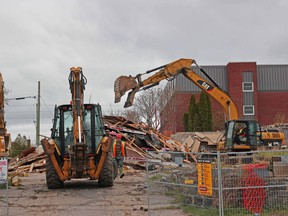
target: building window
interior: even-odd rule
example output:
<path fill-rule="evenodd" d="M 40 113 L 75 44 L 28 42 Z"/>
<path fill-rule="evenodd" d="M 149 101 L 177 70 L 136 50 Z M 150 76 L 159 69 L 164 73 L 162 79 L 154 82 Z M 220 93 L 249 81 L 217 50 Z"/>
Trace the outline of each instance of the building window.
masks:
<path fill-rule="evenodd" d="M 243 82 L 242 85 L 242 91 L 245 92 L 253 92 L 254 90 L 254 86 L 253 82 Z"/>
<path fill-rule="evenodd" d="M 243 107 L 243 111 L 244 115 L 254 115 L 254 105 L 244 105 Z"/>

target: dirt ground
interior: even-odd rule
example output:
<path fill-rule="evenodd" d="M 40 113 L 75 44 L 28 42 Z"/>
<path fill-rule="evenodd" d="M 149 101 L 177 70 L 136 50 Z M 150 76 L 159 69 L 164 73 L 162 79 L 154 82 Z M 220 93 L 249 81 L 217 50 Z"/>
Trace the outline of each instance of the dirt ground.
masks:
<path fill-rule="evenodd" d="M 126 216 L 163 215 L 168 216 L 170 215 L 185 216 L 181 209 L 171 209 L 171 205 L 166 206 L 150 205 L 148 210 L 148 203 L 146 183 L 146 173 L 143 171 L 134 171 L 132 172 L 127 172 L 123 179 L 119 178 L 115 179 L 114 186 L 110 188 L 98 188 L 97 182 L 86 179 L 76 180 L 65 182 L 63 189 L 49 190 L 46 185 L 45 173 L 32 173 L 27 177 L 21 177 L 20 187 L 9 187 L 9 215 L 16 215 L 43 216 L 51 215 L 72 216 L 109 215 Z M 3 204 L 3 193 L 0 207 L 0 215 L 7 215 L 6 203 Z M 159 199 L 167 199 L 164 197 L 159 197 Z M 1 190 L 1 194 L 6 191 Z"/>

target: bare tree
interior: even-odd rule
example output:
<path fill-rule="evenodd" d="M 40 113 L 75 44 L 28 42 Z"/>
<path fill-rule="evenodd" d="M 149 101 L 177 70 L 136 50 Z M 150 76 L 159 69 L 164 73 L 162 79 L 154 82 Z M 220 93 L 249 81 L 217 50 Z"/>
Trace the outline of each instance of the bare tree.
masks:
<path fill-rule="evenodd" d="M 122 111 L 121 110 L 117 110 L 113 109 L 111 105 L 109 106 L 109 110 L 103 111 L 104 116 L 105 115 L 114 116 L 121 116 L 122 115 Z"/>
<path fill-rule="evenodd" d="M 140 113 L 137 113 L 135 109 L 133 107 L 129 109 L 125 109 L 125 110 L 121 112 L 121 115 L 127 119 L 134 122 L 141 122 L 141 118 L 139 114 Z"/>
<path fill-rule="evenodd" d="M 137 114 L 141 120 L 149 126 L 152 127 L 157 130 L 160 128 L 160 122 L 159 111 L 160 101 L 159 99 L 161 94 L 163 90 L 160 88 L 152 88 L 141 92 L 135 99 L 135 101 L 133 107 L 133 112 L 137 113 Z"/>

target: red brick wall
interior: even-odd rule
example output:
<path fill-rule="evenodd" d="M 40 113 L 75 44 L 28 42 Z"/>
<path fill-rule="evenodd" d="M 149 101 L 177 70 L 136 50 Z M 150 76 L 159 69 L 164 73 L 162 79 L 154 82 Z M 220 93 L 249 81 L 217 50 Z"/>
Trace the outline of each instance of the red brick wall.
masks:
<path fill-rule="evenodd" d="M 189 103 L 190 105 L 190 100 L 192 93 L 186 93 L 182 92 L 184 93 L 174 93 L 174 94 L 169 101 L 165 107 L 165 110 L 160 114 L 161 122 L 161 131 L 162 133 L 166 133 L 173 132 L 171 133 L 179 132 L 183 132 L 184 130 L 183 119 L 184 113 L 188 111 Z M 224 111 L 217 101 L 210 97 L 212 108 L 212 114 L 215 115 L 215 119 L 213 116 L 213 119 L 217 120 L 216 124 L 219 124 L 219 126 L 215 128 L 219 129 L 223 129 L 224 127 Z M 200 93 L 193 93 L 195 97 L 196 102 L 198 102 L 199 101 Z"/>
<path fill-rule="evenodd" d="M 253 72 L 254 92 L 254 99 L 255 119 L 258 120 L 261 125 L 273 124 L 277 114 L 286 115 L 286 121 L 288 121 L 288 92 L 258 92 L 257 75 L 257 67 L 256 62 L 248 62 L 246 63 L 231 63 L 227 64 L 227 76 L 228 84 L 227 82 L 228 93 L 236 105 L 238 109 L 240 119 L 243 119 L 243 99 L 242 84 L 243 80 L 242 75 L 243 72 Z M 161 129 L 161 133 L 170 132 L 180 132 L 184 131 L 183 118 L 184 113 L 188 111 L 189 104 L 192 93 L 179 92 L 175 92 L 160 115 L 162 128 Z M 217 123 L 219 122 L 219 128 L 222 128 L 223 117 L 221 116 L 222 112 L 224 113 L 223 109 L 215 100 L 210 97 L 212 105 L 213 120 L 216 119 L 214 115 L 217 114 Z M 194 93 L 197 102 L 198 102 L 200 93 Z"/>
<path fill-rule="evenodd" d="M 166 105 L 165 108 L 160 115 L 161 121 L 161 132 L 170 131 L 174 132 L 173 133 L 177 132 L 184 131 L 183 121 L 183 117 L 184 113 L 188 111 L 188 109 L 190 101 L 191 93 L 177 93 L 175 92 Z M 200 96 L 195 95 L 195 98 Z"/>
<path fill-rule="evenodd" d="M 260 92 L 258 93 L 259 97 L 258 100 L 259 106 L 258 108 L 259 112 L 259 116 L 258 120 L 261 125 L 266 125 L 273 124 L 277 114 L 285 115 L 286 119 L 287 122 L 288 120 L 288 92 Z"/>
<path fill-rule="evenodd" d="M 243 72 L 252 72 L 253 74 L 254 90 L 254 101 L 255 119 L 258 119 L 258 95 L 257 88 L 258 90 L 257 79 L 257 73 L 256 62 L 249 62 L 247 63 L 228 63 L 227 66 L 227 76 L 228 84 L 227 82 L 228 91 L 230 96 L 233 100 L 237 107 L 239 112 L 239 118 L 242 118 L 243 114 L 243 99 L 242 84 L 243 80 L 242 75 Z"/>

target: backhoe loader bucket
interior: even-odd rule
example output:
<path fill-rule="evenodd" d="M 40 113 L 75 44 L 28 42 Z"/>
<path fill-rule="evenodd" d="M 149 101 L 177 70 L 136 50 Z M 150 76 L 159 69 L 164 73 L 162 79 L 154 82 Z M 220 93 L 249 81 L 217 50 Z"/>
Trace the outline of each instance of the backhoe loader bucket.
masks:
<path fill-rule="evenodd" d="M 133 91 L 136 90 L 134 94 L 132 94 L 134 98 L 135 93 L 139 90 L 139 86 L 137 82 L 134 77 L 130 76 L 120 76 L 115 80 L 114 87 L 115 99 L 115 103 L 116 103 L 120 102 L 122 96 L 129 90 L 133 89 Z M 132 99 L 132 103 L 133 102 L 133 98 L 131 98 L 130 93 L 127 100 L 128 102 L 129 98 Z M 131 103 L 130 107 L 132 105 Z M 126 108 L 126 105 L 125 106 Z"/>

